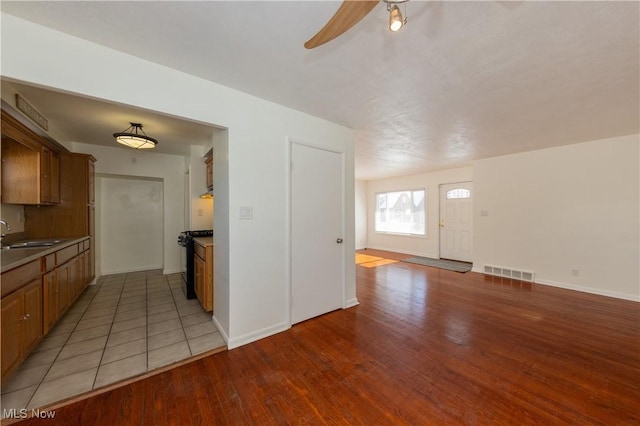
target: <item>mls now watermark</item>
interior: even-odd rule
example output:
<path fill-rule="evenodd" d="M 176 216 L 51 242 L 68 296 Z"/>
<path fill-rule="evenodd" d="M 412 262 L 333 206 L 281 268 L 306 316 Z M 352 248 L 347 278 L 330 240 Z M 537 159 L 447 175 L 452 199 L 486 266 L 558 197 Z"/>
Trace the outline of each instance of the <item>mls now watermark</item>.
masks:
<path fill-rule="evenodd" d="M 3 409 L 3 418 L 21 419 L 25 419 L 30 417 L 33 418 L 53 419 L 56 415 L 55 411 L 36 409 L 26 410 L 28 409 L 17 409 Z"/>

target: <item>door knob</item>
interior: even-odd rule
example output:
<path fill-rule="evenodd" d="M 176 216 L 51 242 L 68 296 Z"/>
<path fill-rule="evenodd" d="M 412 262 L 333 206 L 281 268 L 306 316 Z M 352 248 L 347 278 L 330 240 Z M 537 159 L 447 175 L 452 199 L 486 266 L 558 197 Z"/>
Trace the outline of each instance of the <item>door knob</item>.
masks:
<path fill-rule="evenodd" d="M 343 239 L 341 238 L 337 238 L 336 242 L 339 244 L 341 244 L 343 241 Z"/>
<path fill-rule="evenodd" d="M 445 224 L 444 226 L 444 220 L 442 217 L 440 220 L 439 226 L 440 228 L 444 228 Z"/>

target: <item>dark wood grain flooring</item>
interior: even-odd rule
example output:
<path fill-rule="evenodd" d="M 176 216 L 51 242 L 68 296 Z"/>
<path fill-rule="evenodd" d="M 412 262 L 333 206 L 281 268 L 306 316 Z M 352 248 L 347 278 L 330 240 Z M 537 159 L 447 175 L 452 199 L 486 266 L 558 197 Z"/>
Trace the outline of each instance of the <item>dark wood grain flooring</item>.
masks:
<path fill-rule="evenodd" d="M 367 250 L 357 268 L 357 293 L 361 305 L 350 309 L 336 311 L 294 326 L 291 330 L 230 351 L 215 354 L 160 374 L 57 409 L 55 420 L 28 419 L 20 424 L 109 425 L 282 425 L 286 424 L 419 425 L 465 424 L 470 425 L 640 425 L 640 303 L 621 300 L 470 273 L 464 274 L 390 260 L 399 256 L 390 253 Z"/>

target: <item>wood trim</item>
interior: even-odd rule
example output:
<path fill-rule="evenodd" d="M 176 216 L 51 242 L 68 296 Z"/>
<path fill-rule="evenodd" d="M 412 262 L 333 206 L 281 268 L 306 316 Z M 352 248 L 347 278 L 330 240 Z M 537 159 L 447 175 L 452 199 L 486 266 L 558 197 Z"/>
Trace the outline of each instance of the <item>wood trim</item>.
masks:
<path fill-rule="evenodd" d="M 29 120 L 3 100 L 1 112 L 1 130 L 2 136 L 7 136 L 33 149 L 39 149 L 42 145 L 55 152 L 69 152 L 69 150 L 46 133 L 39 128 L 35 127 Z"/>

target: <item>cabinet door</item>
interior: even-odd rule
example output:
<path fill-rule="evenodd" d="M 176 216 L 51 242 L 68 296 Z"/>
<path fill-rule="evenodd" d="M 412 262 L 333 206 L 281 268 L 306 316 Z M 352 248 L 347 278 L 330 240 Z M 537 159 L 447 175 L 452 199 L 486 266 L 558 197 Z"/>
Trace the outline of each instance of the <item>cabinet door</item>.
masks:
<path fill-rule="evenodd" d="M 22 314 L 22 305 L 21 292 L 17 291 L 7 296 L 2 298 L 1 307 L 1 343 L 2 347 L 1 351 L 1 359 L 2 365 L 1 367 L 2 377 L 17 364 L 21 361 L 20 340 L 20 326 Z"/>
<path fill-rule="evenodd" d="M 46 203 L 51 202 L 51 173 L 52 153 L 50 149 L 42 148 L 40 152 L 40 201 Z"/>
<path fill-rule="evenodd" d="M 69 305 L 69 291 L 70 287 L 71 273 L 70 262 L 68 262 L 58 268 L 57 267 L 58 275 L 58 318 L 65 312 Z"/>
<path fill-rule="evenodd" d="M 84 273 L 84 279 L 82 288 L 85 289 L 90 282 L 93 278 L 92 270 L 91 263 L 92 265 L 91 258 L 92 251 L 90 249 L 84 252 L 84 265 L 83 269 Z"/>
<path fill-rule="evenodd" d="M 50 170 L 50 198 L 51 202 L 56 204 L 60 203 L 60 158 L 58 153 L 52 153 L 51 159 Z"/>
<path fill-rule="evenodd" d="M 58 271 L 57 269 L 43 275 L 43 333 L 46 334 L 54 326 L 58 319 L 58 315 L 59 311 L 58 306 Z"/>
<path fill-rule="evenodd" d="M 206 163 L 206 184 L 207 188 L 212 188 L 213 184 L 213 165 L 212 160 L 208 160 Z"/>
<path fill-rule="evenodd" d="M 198 256 L 194 256 L 195 276 L 195 291 L 198 298 L 200 302 L 204 307 L 204 293 L 205 271 L 205 262 Z"/>
<path fill-rule="evenodd" d="M 79 255 L 68 262 L 69 266 L 69 276 L 68 280 L 69 286 L 69 303 L 73 302 L 79 293 L 81 275 L 81 271 L 79 269 L 80 264 L 79 259 Z"/>
<path fill-rule="evenodd" d="M 24 313 L 22 323 L 21 346 L 23 355 L 29 353 L 37 344 L 42 336 L 42 290 L 41 279 L 38 278 L 23 288 L 24 306 Z"/>
<path fill-rule="evenodd" d="M 78 297 L 81 293 L 84 287 L 85 280 L 84 265 L 85 253 L 83 252 L 79 254 L 76 260 L 76 276 L 74 282 L 75 286 L 74 295 L 74 299 Z"/>
<path fill-rule="evenodd" d="M 2 154 L 2 177 L 1 181 L 2 189 L 2 203 L 13 204 L 40 204 L 40 199 L 39 160 L 40 152 L 26 147 L 19 143 L 9 138 L 2 137 L 2 142 L 1 146 Z"/>
<path fill-rule="evenodd" d="M 205 266 L 206 270 L 205 277 L 206 277 L 204 285 L 205 287 L 205 300 L 204 309 L 208 312 L 213 310 L 214 296 L 214 265 L 213 254 L 214 246 L 208 246 L 206 252 L 206 261 Z"/>
<path fill-rule="evenodd" d="M 95 165 L 91 159 L 87 159 L 88 167 L 88 204 L 94 205 L 95 203 Z"/>

